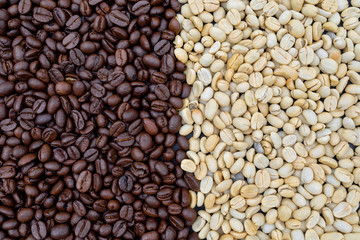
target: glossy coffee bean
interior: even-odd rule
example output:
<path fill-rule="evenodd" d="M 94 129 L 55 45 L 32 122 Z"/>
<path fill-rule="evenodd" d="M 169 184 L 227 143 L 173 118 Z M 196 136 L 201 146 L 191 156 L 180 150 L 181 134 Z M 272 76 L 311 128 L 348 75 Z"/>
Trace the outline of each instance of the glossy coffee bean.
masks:
<path fill-rule="evenodd" d="M 0 143 L 1 147 L 0 188 L 0 239 L 97 239 L 186 239 L 190 236 L 188 227 L 195 219 L 194 210 L 189 208 L 190 196 L 188 189 L 199 190 L 199 182 L 194 176 L 183 172 L 178 164 L 186 155 L 189 144 L 186 138 L 177 135 L 181 125 L 181 118 L 176 109 L 182 108 L 182 99 L 190 94 L 191 88 L 185 83 L 185 64 L 176 61 L 173 52 L 172 41 L 181 28 L 175 17 L 181 6 L 177 1 L 142 1 L 65 0 L 61 1 L 45 0 L 41 1 L 20 0 L 16 1 L 0 1 L 0 43 L 2 63 L 0 67 Z M 173 146 L 180 146 L 174 151 Z"/>

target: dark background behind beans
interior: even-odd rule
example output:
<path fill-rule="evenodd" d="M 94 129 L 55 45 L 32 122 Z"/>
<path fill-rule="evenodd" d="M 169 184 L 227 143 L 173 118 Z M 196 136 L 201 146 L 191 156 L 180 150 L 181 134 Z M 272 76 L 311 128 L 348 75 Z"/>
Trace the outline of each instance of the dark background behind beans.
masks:
<path fill-rule="evenodd" d="M 177 134 L 181 125 L 181 119 L 176 109 L 182 108 L 182 98 L 189 96 L 190 88 L 185 82 L 185 65 L 175 60 L 172 42 L 181 27 L 174 17 L 181 7 L 177 0 L 126 1 L 78 0 L 0 0 L 0 239 L 197 239 L 196 234 L 190 234 L 190 227 L 196 217 L 196 212 L 189 207 L 190 201 L 189 188 L 198 192 L 199 183 L 192 174 L 184 173 L 178 164 L 186 157 L 188 142 L 186 138 Z"/>

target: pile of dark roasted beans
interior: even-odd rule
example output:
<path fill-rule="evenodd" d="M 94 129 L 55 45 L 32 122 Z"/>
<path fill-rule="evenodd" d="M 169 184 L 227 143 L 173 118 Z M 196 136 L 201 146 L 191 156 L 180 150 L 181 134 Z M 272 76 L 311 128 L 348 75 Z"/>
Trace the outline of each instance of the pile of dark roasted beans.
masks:
<path fill-rule="evenodd" d="M 180 161 L 185 158 L 188 142 L 186 138 L 177 135 L 182 122 L 177 110 L 182 107 L 182 98 L 186 98 L 190 92 L 183 73 L 185 66 L 174 58 L 172 41 L 181 28 L 175 17 L 181 6 L 177 0 L 108 0 L 0 0 L 0 239 L 153 239 L 198 239 L 189 230 L 196 217 L 196 212 L 189 207 L 190 199 L 189 189 L 197 191 L 200 185 L 193 175 L 184 173 L 179 166 Z"/>

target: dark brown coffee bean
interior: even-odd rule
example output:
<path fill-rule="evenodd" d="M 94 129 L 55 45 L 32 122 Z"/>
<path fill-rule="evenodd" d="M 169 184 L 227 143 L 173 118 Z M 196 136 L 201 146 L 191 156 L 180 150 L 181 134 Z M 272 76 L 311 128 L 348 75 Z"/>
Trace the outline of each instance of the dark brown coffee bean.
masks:
<path fill-rule="evenodd" d="M 169 132 L 172 133 L 177 133 L 179 130 L 181 126 L 181 117 L 179 115 L 175 115 L 171 117 L 169 121 Z"/>
<path fill-rule="evenodd" d="M 159 233 L 155 231 L 150 231 L 152 232 L 148 232 L 144 234 L 143 234 L 140 240 L 147 240 L 158 239 L 160 238 Z"/>
<path fill-rule="evenodd" d="M 53 239 L 62 239 L 67 237 L 70 233 L 70 228 L 68 224 L 60 224 L 56 225 L 51 228 L 50 235 Z"/>
<path fill-rule="evenodd" d="M 119 66 L 123 66 L 127 63 L 128 59 L 126 50 L 124 49 L 118 49 L 117 51 L 116 49 L 115 58 L 116 64 Z"/>
<path fill-rule="evenodd" d="M 125 221 L 121 220 L 120 220 L 116 222 L 115 223 L 113 227 L 112 232 L 113 233 L 115 237 L 120 237 L 124 235 L 127 229 L 127 226 Z"/>
<path fill-rule="evenodd" d="M 184 221 L 179 217 L 177 216 L 173 216 L 173 215 L 169 217 L 169 219 L 171 223 L 176 229 L 181 230 L 184 228 Z"/>
<path fill-rule="evenodd" d="M 119 178 L 119 185 L 120 189 L 124 192 L 130 192 L 132 190 L 133 186 L 133 179 L 130 177 L 126 175 L 124 175 Z"/>
<path fill-rule="evenodd" d="M 175 58 L 169 54 L 165 54 L 162 58 L 161 63 L 161 72 L 163 72 L 165 74 L 172 74 L 175 70 Z"/>
<path fill-rule="evenodd" d="M 80 2 L 79 9 L 80 13 L 84 16 L 90 16 L 92 12 L 92 9 L 88 1 L 84 0 L 83 0 Z"/>
<path fill-rule="evenodd" d="M 49 75 L 51 80 L 55 83 L 64 81 L 65 80 L 63 75 L 62 74 L 58 69 L 52 68 L 49 71 Z"/>
<path fill-rule="evenodd" d="M 96 5 L 102 2 L 104 0 L 89 0 L 89 4 L 92 5 Z"/>
<path fill-rule="evenodd" d="M 70 59 L 75 65 L 80 66 L 84 64 L 85 62 L 85 57 L 83 53 L 78 49 L 76 48 L 74 48 L 70 50 Z"/>
<path fill-rule="evenodd" d="M 145 131 L 151 135 L 155 136 L 158 132 L 158 128 L 154 122 L 150 119 L 148 118 L 144 118 L 143 120 Z"/>
<path fill-rule="evenodd" d="M 139 16 L 145 14 L 149 12 L 151 6 L 150 5 L 148 1 L 139 1 L 135 3 L 132 8 L 132 12 L 133 12 L 135 16 Z"/>
<path fill-rule="evenodd" d="M 91 54 L 96 52 L 96 46 L 94 42 L 89 41 L 85 41 L 81 43 L 79 48 L 82 52 L 83 53 L 87 54 Z"/>
<path fill-rule="evenodd" d="M 82 23 L 81 18 L 79 15 L 72 15 L 74 16 L 70 17 L 66 23 L 66 28 L 69 30 L 73 31 L 79 28 L 80 27 Z"/>
<path fill-rule="evenodd" d="M 124 205 L 126 206 L 122 206 L 120 210 L 120 218 L 121 218 L 127 221 L 131 221 L 133 217 L 134 213 L 134 210 L 132 206 L 130 205 Z"/>
<path fill-rule="evenodd" d="M 155 88 L 155 93 L 158 98 L 158 99 L 162 100 L 166 101 L 165 100 L 169 99 L 170 95 L 170 92 L 168 88 L 163 84 L 158 84 Z"/>
<path fill-rule="evenodd" d="M 128 130 L 131 135 L 135 136 L 139 134 L 143 129 L 143 125 L 140 123 L 142 122 L 141 119 L 138 119 L 136 120 L 129 125 Z"/>
<path fill-rule="evenodd" d="M 188 173 L 184 175 L 184 179 L 189 188 L 194 191 L 198 191 L 200 187 L 200 184 L 198 180 L 192 175 Z"/>
<path fill-rule="evenodd" d="M 97 32 L 103 32 L 105 30 L 106 26 L 106 20 L 104 16 L 100 15 L 98 15 L 95 19 L 93 25 L 93 29 Z"/>
<path fill-rule="evenodd" d="M 92 95 L 98 98 L 100 98 L 104 97 L 106 93 L 106 89 L 101 85 L 97 83 L 96 83 L 91 87 L 90 91 Z"/>
<path fill-rule="evenodd" d="M 179 34 L 181 30 L 181 28 L 180 24 L 176 18 L 173 18 L 169 23 L 169 30 L 170 30 L 176 34 Z"/>
<path fill-rule="evenodd" d="M 24 0 L 12 1 L 8 4 L 0 0 L 0 6 L 6 10 L 0 11 L 0 55 L 3 61 L 0 65 L 0 127 L 1 161 L 0 174 L 2 190 L 0 212 L 0 237 L 11 238 L 56 239 L 80 238 L 99 239 L 111 238 L 134 239 L 189 239 L 189 229 L 196 216 L 190 207 L 190 195 L 187 189 L 198 190 L 199 182 L 194 176 L 183 172 L 178 165 L 186 156 L 189 144 L 185 136 L 176 136 L 181 126 L 181 118 L 176 109 L 182 108 L 182 98 L 188 97 L 191 91 L 184 74 L 186 65 L 175 60 L 172 43 L 181 26 L 175 17 L 181 6 L 176 0 L 162 1 L 158 0 L 142 1 L 65 0 L 61 1 L 45 0 Z"/>
<path fill-rule="evenodd" d="M 166 40 L 160 40 L 154 47 L 154 51 L 156 54 L 161 56 L 166 54 L 170 49 L 170 42 Z"/>
<path fill-rule="evenodd" d="M 79 44 L 80 40 L 80 34 L 76 32 L 73 32 L 68 35 L 62 40 L 62 44 L 63 44 L 65 48 L 69 50 L 74 48 Z"/>
<path fill-rule="evenodd" d="M 85 125 L 85 121 L 82 115 L 79 111 L 75 110 L 72 110 L 71 113 L 71 115 L 73 119 L 75 125 L 77 129 L 81 130 L 84 129 Z"/>
<path fill-rule="evenodd" d="M 41 221 L 36 221 L 35 223 L 31 224 L 31 232 L 34 238 L 38 240 L 44 239 L 47 235 L 47 229 L 45 223 Z"/>
<path fill-rule="evenodd" d="M 0 178 L 6 179 L 15 177 L 16 173 L 16 171 L 14 167 L 10 166 L 2 166 L 4 167 L 0 167 Z"/>
<path fill-rule="evenodd" d="M 27 14 L 31 11 L 32 5 L 32 4 L 31 0 L 20 0 L 19 4 L 18 5 L 18 10 L 20 14 Z"/>
<path fill-rule="evenodd" d="M 127 27 L 129 25 L 130 21 L 129 17 L 125 14 L 118 10 L 114 10 L 109 13 L 109 20 L 116 25 L 120 27 Z"/>
<path fill-rule="evenodd" d="M 167 79 L 167 77 L 164 73 L 158 72 L 154 72 L 151 76 L 151 82 L 155 83 L 156 84 L 162 84 L 166 83 Z"/>
<path fill-rule="evenodd" d="M 127 133 L 121 133 L 117 138 L 116 136 L 116 141 L 119 146 L 124 147 L 129 147 L 133 145 L 135 141 L 134 137 L 131 135 Z"/>
<path fill-rule="evenodd" d="M 142 57 L 144 58 L 142 60 L 144 64 L 148 67 L 153 68 L 155 69 L 160 67 L 161 65 L 161 60 L 157 57 L 152 54 L 148 54 Z"/>
<path fill-rule="evenodd" d="M 41 22 L 41 23 L 45 23 L 50 22 L 53 18 L 53 17 L 52 13 L 48 10 L 44 8 L 40 7 L 35 7 L 33 11 L 33 16 L 35 20 Z"/>
<path fill-rule="evenodd" d="M 90 189 L 92 182 L 92 175 L 90 171 L 85 171 L 81 172 L 78 178 L 76 183 L 76 187 L 79 191 L 83 193 L 88 191 Z"/>
<path fill-rule="evenodd" d="M 156 100 L 152 102 L 151 103 L 151 110 L 158 112 L 163 112 L 167 110 L 168 108 L 168 104 L 164 101 L 160 100 Z M 181 122 L 180 123 L 181 125 Z"/>
<path fill-rule="evenodd" d="M 12 82 L 7 81 L 5 82 L 0 83 L 0 97 L 8 96 L 10 94 L 14 91 L 15 84 Z"/>
<path fill-rule="evenodd" d="M 55 88 L 56 93 L 59 95 L 67 95 L 71 93 L 72 89 L 72 87 L 70 83 L 64 81 L 56 83 Z"/>
<path fill-rule="evenodd" d="M 26 222 L 27 222 L 31 221 L 34 215 L 34 210 L 30 208 L 23 208 L 18 212 L 17 216 L 17 220 L 23 223 Z"/>
<path fill-rule="evenodd" d="M 81 238 L 83 238 L 87 236 L 90 230 L 91 226 L 91 222 L 87 220 L 81 219 L 77 224 L 75 228 L 75 235 Z"/>

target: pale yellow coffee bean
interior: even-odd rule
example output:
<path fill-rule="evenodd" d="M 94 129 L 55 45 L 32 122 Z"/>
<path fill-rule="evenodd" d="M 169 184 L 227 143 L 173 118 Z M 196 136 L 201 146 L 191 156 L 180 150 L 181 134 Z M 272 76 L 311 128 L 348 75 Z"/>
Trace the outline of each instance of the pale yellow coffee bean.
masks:
<path fill-rule="evenodd" d="M 292 59 L 292 56 L 287 52 L 281 48 L 277 47 L 276 47 L 270 51 L 270 53 L 273 59 L 280 64 L 282 64 L 286 65 L 290 63 Z"/>
<path fill-rule="evenodd" d="M 340 202 L 333 210 L 333 215 L 337 218 L 343 218 L 349 215 L 352 211 L 352 207 L 349 203 L 345 202 Z"/>
<path fill-rule="evenodd" d="M 231 208 L 235 209 L 239 209 L 243 207 L 244 205 L 245 207 L 246 201 L 242 196 L 239 195 L 234 197 L 230 200 L 230 204 Z"/>
<path fill-rule="evenodd" d="M 204 11 L 204 4 L 202 0 L 188 0 L 188 3 L 190 7 L 192 13 L 196 15 L 199 14 Z"/>
<path fill-rule="evenodd" d="M 322 72 L 330 74 L 335 74 L 338 69 L 338 65 L 336 61 L 330 58 L 325 58 L 320 61 L 319 67 Z"/>
<path fill-rule="evenodd" d="M 188 59 L 188 56 L 186 51 L 181 48 L 176 48 L 174 51 L 174 53 L 177 59 L 183 63 L 186 63 Z"/>
<path fill-rule="evenodd" d="M 240 24 L 241 20 L 241 16 L 239 11 L 236 9 L 229 9 L 229 10 L 226 15 L 226 17 L 232 25 L 236 26 L 236 25 Z"/>
<path fill-rule="evenodd" d="M 229 180 L 225 180 L 219 183 L 215 188 L 216 191 L 220 192 L 224 192 L 228 190 L 228 188 L 229 190 L 233 182 L 231 179 L 227 179 Z"/>
<path fill-rule="evenodd" d="M 288 29 L 289 33 L 295 37 L 296 38 L 300 38 L 305 35 L 305 30 L 304 26 L 299 20 L 295 19 L 291 20 L 290 21 L 288 24 Z"/>
<path fill-rule="evenodd" d="M 182 160 L 181 164 L 181 168 L 186 171 L 189 172 L 193 173 L 194 171 L 195 173 L 196 167 L 195 163 L 191 160 L 187 159 L 183 159 L 185 160 Z"/>
<path fill-rule="evenodd" d="M 263 9 L 267 2 L 268 1 L 260 0 L 251 0 L 250 3 L 250 7 L 254 10 L 259 10 Z"/>
<path fill-rule="evenodd" d="M 211 37 L 216 41 L 224 42 L 226 39 L 226 33 L 221 29 L 217 27 L 212 27 L 209 32 Z"/>
<path fill-rule="evenodd" d="M 219 8 L 220 4 L 219 0 L 203 0 L 204 6 L 205 11 L 209 12 L 213 12 L 217 10 Z"/>
<path fill-rule="evenodd" d="M 274 195 L 268 195 L 264 197 L 261 201 L 261 203 L 264 207 L 271 208 L 278 206 L 280 203 L 279 198 Z"/>
<path fill-rule="evenodd" d="M 324 0 L 321 4 L 322 9 L 326 11 L 328 11 L 332 13 L 336 11 L 337 11 L 338 7 L 338 2 L 334 0 Z"/>
<path fill-rule="evenodd" d="M 229 106 L 230 102 L 230 97 L 226 94 L 222 92 L 215 92 L 214 97 L 214 98 L 220 106 L 224 107 Z"/>
<path fill-rule="evenodd" d="M 229 10 L 231 9 L 235 9 L 239 11 L 241 11 L 245 10 L 245 5 L 242 1 L 232 0 L 228 0 L 226 4 L 226 8 Z"/>
<path fill-rule="evenodd" d="M 266 169 L 257 171 L 255 177 L 255 184 L 260 188 L 265 188 L 265 189 L 269 187 L 271 182 L 271 177 L 269 173 Z"/>

